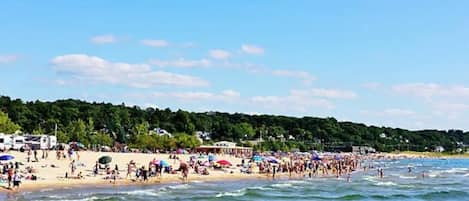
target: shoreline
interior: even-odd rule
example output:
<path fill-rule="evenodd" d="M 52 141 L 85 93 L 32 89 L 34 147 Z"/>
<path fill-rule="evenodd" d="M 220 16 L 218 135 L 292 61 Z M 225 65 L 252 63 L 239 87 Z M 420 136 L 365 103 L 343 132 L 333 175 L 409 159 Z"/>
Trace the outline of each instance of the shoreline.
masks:
<path fill-rule="evenodd" d="M 35 174 L 41 179 L 35 181 L 27 180 L 23 181 L 18 192 L 7 188 L 5 182 L 0 189 L 0 194 L 14 194 L 28 192 L 39 192 L 43 190 L 54 190 L 74 188 L 107 188 L 127 186 L 136 186 L 163 185 L 175 183 L 179 184 L 190 183 L 199 181 L 206 182 L 240 181 L 245 180 L 293 180 L 304 179 L 304 177 L 294 174 L 290 178 L 288 173 L 278 173 L 275 179 L 266 174 L 260 174 L 256 173 L 250 174 L 240 173 L 238 167 L 229 168 L 224 171 L 216 170 L 210 170 L 211 175 L 201 175 L 193 173 L 189 173 L 189 182 L 182 182 L 182 176 L 179 172 L 176 174 L 164 174 L 163 177 L 150 177 L 148 182 L 134 181 L 129 178 L 121 178 L 117 179 L 115 184 L 107 180 L 103 179 L 104 174 L 100 174 L 96 176 L 91 176 L 91 166 L 83 166 L 77 170 L 85 174 L 85 179 L 64 179 L 60 177 L 68 170 L 68 165 L 71 159 L 65 159 L 57 160 L 54 156 L 39 162 L 28 163 L 24 157 L 26 153 L 16 152 L 10 152 L 7 154 L 13 154 L 19 162 L 25 163 L 25 166 L 33 166 L 39 171 Z M 133 159 L 137 161 L 149 161 L 155 158 L 168 158 L 167 154 L 120 153 L 106 152 L 81 152 L 81 161 L 86 164 L 93 164 L 97 157 L 104 155 L 109 155 L 113 157 L 113 164 L 119 164 L 121 168 L 119 172 L 122 177 L 126 175 L 122 167 L 129 159 Z M 403 152 L 399 153 L 384 153 L 369 155 L 377 159 L 383 158 L 390 159 L 469 159 L 469 155 L 455 155 L 458 157 L 449 157 L 446 155 L 429 155 L 423 152 Z M 235 164 L 239 164 L 241 159 L 226 155 L 218 155 L 217 157 L 230 160 Z M 320 175 L 312 178 L 326 178 L 335 179 L 335 175 Z M 179 155 L 182 159 L 187 160 L 190 155 Z M 50 163 L 61 167 L 53 168 L 49 167 Z M 357 169 L 350 174 L 357 174 L 362 169 Z M 175 166 L 179 163 L 168 160 Z M 138 163 L 140 166 L 145 164 Z"/>

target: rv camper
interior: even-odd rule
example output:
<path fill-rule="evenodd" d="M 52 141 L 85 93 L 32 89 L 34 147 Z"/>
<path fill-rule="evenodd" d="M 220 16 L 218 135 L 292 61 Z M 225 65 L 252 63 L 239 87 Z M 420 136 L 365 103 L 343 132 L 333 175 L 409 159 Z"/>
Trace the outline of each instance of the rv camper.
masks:
<path fill-rule="evenodd" d="M 12 148 L 12 140 L 11 135 L 6 135 L 2 133 L 0 135 L 0 150 L 4 151 L 8 150 Z"/>
<path fill-rule="evenodd" d="M 26 138 L 26 143 L 31 149 L 36 150 L 40 149 L 43 150 L 48 149 L 52 149 L 57 145 L 57 141 L 55 136 L 41 135 L 27 135 Z"/>
<path fill-rule="evenodd" d="M 12 149 L 17 150 L 21 150 L 19 149 L 24 148 L 25 144 L 25 137 L 23 136 L 18 136 L 14 135 L 16 136 L 12 136 Z"/>

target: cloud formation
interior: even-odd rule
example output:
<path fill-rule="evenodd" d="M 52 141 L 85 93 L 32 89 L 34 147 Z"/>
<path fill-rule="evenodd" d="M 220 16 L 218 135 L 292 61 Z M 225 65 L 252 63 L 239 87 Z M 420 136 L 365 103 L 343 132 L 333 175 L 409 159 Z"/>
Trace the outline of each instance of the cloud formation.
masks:
<path fill-rule="evenodd" d="M 264 48 L 254 45 L 247 44 L 243 44 L 241 47 L 241 49 L 244 53 L 254 55 L 259 55 L 264 54 Z"/>
<path fill-rule="evenodd" d="M 228 59 L 230 56 L 231 58 L 231 53 L 229 51 L 218 49 L 213 49 L 215 50 L 210 50 L 209 53 L 210 57 L 214 58 L 212 59 L 217 59 L 221 60 Z"/>
<path fill-rule="evenodd" d="M 312 83 L 316 78 L 308 72 L 304 71 L 286 70 L 272 70 L 271 73 L 272 75 L 286 77 L 294 78 L 295 79 L 299 79 L 303 81 L 303 83 L 308 85 Z"/>
<path fill-rule="evenodd" d="M 117 42 L 117 38 L 113 35 L 97 35 L 99 36 L 95 36 L 90 39 L 91 42 L 95 44 L 108 44 Z"/>
<path fill-rule="evenodd" d="M 358 96 L 355 92 L 351 91 L 336 89 L 313 88 L 312 88 L 311 89 L 293 90 L 290 92 L 294 95 L 305 97 L 311 96 L 314 97 L 318 97 L 332 99 L 353 99 L 357 97 Z"/>
<path fill-rule="evenodd" d="M 212 65 L 212 61 L 209 60 L 204 58 L 205 59 L 194 60 L 190 60 L 183 58 L 178 58 L 180 59 L 173 60 L 169 60 L 151 59 L 149 62 L 149 63 L 158 67 L 178 67 L 182 68 L 201 67 L 208 67 Z"/>
<path fill-rule="evenodd" d="M 426 98 L 443 97 L 469 97 L 469 88 L 461 85 L 444 85 L 432 83 L 412 83 L 410 84 L 401 84 L 392 86 L 392 90 L 395 92 L 406 95 Z"/>
<path fill-rule="evenodd" d="M 151 98 L 174 100 L 181 102 L 198 102 L 202 101 L 206 102 L 217 101 L 228 102 L 233 101 L 239 98 L 240 98 L 240 93 L 236 91 L 232 90 L 224 90 L 218 93 L 190 91 L 188 92 L 157 92 L 150 94 Z"/>
<path fill-rule="evenodd" d="M 5 64 L 14 62 L 18 60 L 20 58 L 16 55 L 0 55 L 0 64 Z"/>
<path fill-rule="evenodd" d="M 152 47 L 159 47 L 157 48 L 165 47 L 169 46 L 169 42 L 168 42 L 164 40 L 158 40 L 148 39 L 144 39 L 146 40 L 141 40 L 141 43 L 144 45 Z"/>
<path fill-rule="evenodd" d="M 88 81 L 100 83 L 117 84 L 139 88 L 146 88 L 163 85 L 190 87 L 195 87 L 208 86 L 210 82 L 197 77 L 162 71 L 153 71 L 148 64 L 132 64 L 120 62 L 114 62 L 108 61 L 99 57 L 86 55 L 87 54 L 70 54 L 68 55 L 58 56 L 52 59 L 51 63 L 56 71 L 62 74 L 68 75 L 75 79 L 88 82 Z"/>

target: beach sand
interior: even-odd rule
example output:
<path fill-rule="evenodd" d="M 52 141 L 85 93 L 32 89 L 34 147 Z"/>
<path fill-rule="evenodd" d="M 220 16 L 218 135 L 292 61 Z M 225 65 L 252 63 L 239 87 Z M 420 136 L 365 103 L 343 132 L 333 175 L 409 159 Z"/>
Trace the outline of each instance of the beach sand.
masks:
<path fill-rule="evenodd" d="M 39 162 L 27 162 L 27 153 L 12 151 L 2 154 L 9 154 L 15 156 L 14 160 L 25 164 L 20 166 L 21 172 L 28 166 L 32 167 L 38 172 L 32 173 L 39 178 L 35 181 L 23 179 L 20 191 L 32 191 L 44 189 L 70 187 L 77 187 L 81 186 L 86 187 L 107 185 L 140 185 L 160 183 L 182 182 L 182 177 L 180 173 L 176 174 L 163 174 L 162 178 L 151 177 L 148 182 L 132 181 L 130 178 L 125 180 L 127 173 L 127 165 L 131 159 L 136 163 L 137 167 L 145 166 L 148 169 L 149 162 L 154 159 L 165 160 L 175 169 L 179 168 L 179 160 L 169 159 L 169 154 L 124 153 L 80 151 L 78 163 L 83 164 L 78 166 L 74 176 L 81 172 L 84 177 L 83 179 L 78 179 L 64 178 L 66 172 L 70 175 L 71 170 L 70 167 L 71 160 L 69 158 L 57 160 L 55 151 L 49 151 L 47 159 L 41 159 L 42 155 L 42 151 L 38 151 Z M 210 175 L 200 175 L 196 174 L 191 170 L 189 176 L 189 181 L 207 181 L 226 180 L 247 179 L 268 178 L 265 176 L 256 174 L 252 175 L 244 174 L 240 173 L 239 168 L 234 167 L 221 170 L 210 170 Z M 106 175 L 102 169 L 96 177 L 93 173 L 93 167 L 100 156 L 111 156 L 113 161 L 109 164 L 112 170 L 117 163 L 119 170 L 119 174 L 122 179 L 118 179 L 116 184 L 112 184 L 109 180 L 104 179 Z M 223 159 L 230 161 L 233 165 L 240 164 L 242 159 L 227 155 L 216 155 L 217 160 Z M 187 154 L 179 154 L 178 158 L 188 162 L 191 155 Z M 8 183 L 2 183 L 3 191 L 9 191 L 7 188 Z M 57 166 L 54 169 L 51 165 Z M 133 172 L 132 177 L 136 178 Z"/>

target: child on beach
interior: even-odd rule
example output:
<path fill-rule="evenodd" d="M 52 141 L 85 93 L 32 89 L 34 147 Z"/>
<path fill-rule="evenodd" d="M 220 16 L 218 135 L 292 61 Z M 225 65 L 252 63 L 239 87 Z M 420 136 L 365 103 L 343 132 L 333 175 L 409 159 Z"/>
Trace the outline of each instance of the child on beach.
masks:
<path fill-rule="evenodd" d="M 13 188 L 16 188 L 14 189 L 19 190 L 19 188 L 21 181 L 19 174 L 15 171 L 14 175 L 13 176 Z"/>

